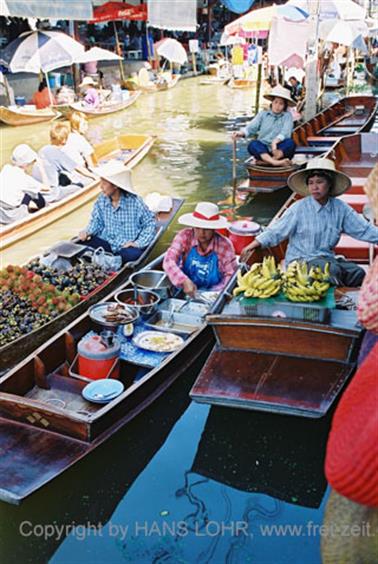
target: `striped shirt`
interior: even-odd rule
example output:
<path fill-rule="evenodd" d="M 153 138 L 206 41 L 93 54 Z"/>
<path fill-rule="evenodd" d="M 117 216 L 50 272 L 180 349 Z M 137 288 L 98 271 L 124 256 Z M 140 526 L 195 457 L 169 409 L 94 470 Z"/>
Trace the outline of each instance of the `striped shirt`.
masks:
<path fill-rule="evenodd" d="M 133 241 L 138 248 L 144 248 L 152 241 L 156 232 L 156 223 L 154 215 L 148 208 L 140 197 L 126 193 L 122 193 L 119 204 L 115 209 L 112 204 L 111 199 L 103 194 L 101 194 L 95 203 L 87 230 L 89 235 L 95 235 L 107 241 L 110 245 L 113 252 L 117 253 L 123 246 L 127 242 Z"/>
<path fill-rule="evenodd" d="M 319 204 L 311 195 L 293 204 L 284 214 L 281 218 L 270 226 L 261 234 L 256 237 L 262 247 L 269 247 L 276 246 L 284 240 L 289 239 L 286 255 L 286 264 L 298 259 L 309 260 L 319 257 L 334 257 L 334 250 L 342 234 L 344 233 L 356 239 L 377 244 L 378 240 L 378 228 L 368 222 L 347 204 L 339 199 L 331 197 L 325 205 Z"/>
<path fill-rule="evenodd" d="M 378 257 L 375 259 L 364 280 L 359 294 L 358 309 L 357 307 L 358 318 L 361 324 L 368 330 L 378 334 Z"/>
<path fill-rule="evenodd" d="M 256 135 L 258 140 L 270 147 L 273 140 L 277 138 L 282 141 L 291 137 L 293 129 L 293 119 L 290 112 L 286 111 L 277 114 L 270 110 L 259 112 L 246 127 L 242 130 L 246 137 Z"/>
<path fill-rule="evenodd" d="M 182 269 L 186 258 L 193 247 L 197 247 L 198 254 L 205 256 L 214 251 L 218 258 L 219 269 L 222 276 L 222 281 L 211 290 L 218 290 L 224 287 L 237 269 L 237 265 L 235 253 L 231 242 L 226 238 L 216 233 L 205 252 L 201 250 L 192 228 L 188 228 L 182 230 L 177 233 L 165 255 L 163 267 L 173 285 L 177 287 L 182 287 L 184 282 L 188 278 Z"/>

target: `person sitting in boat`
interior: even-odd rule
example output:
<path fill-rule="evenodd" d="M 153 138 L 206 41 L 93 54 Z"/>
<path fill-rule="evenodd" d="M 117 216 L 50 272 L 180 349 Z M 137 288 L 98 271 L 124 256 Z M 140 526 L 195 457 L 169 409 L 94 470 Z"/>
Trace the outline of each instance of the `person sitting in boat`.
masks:
<path fill-rule="evenodd" d="M 67 141 L 70 131 L 69 127 L 63 123 L 55 123 L 51 126 L 50 133 L 50 144 L 40 148 L 39 155 L 43 162 L 49 179 L 50 186 L 57 188 L 53 193 L 53 201 L 59 200 L 69 194 L 74 192 L 93 181 L 97 177 L 87 169 L 79 165 L 69 156 L 65 153 L 63 149 Z M 35 166 L 33 170 L 33 176 L 38 179 L 40 172 L 39 167 Z"/>
<path fill-rule="evenodd" d="M 41 183 L 36 180 L 30 175 L 30 171 L 33 165 L 38 159 L 37 153 L 26 144 L 20 144 L 13 151 L 11 159 L 11 164 L 6 164 L 2 169 L 0 175 L 0 223 L 7 224 L 22 218 L 29 212 L 34 212 L 44 207 L 46 203 L 43 193 L 48 194 L 50 190 L 46 176 L 42 165 L 42 169 L 46 183 Z"/>
<path fill-rule="evenodd" d="M 95 168 L 94 172 L 101 178 L 101 187 L 102 193 L 95 203 L 88 227 L 79 234 L 80 239 L 93 248 L 103 247 L 105 251 L 120 255 L 123 263 L 137 260 L 153 240 L 156 232 L 156 221 L 154 215 L 148 208 L 140 197 L 133 190 L 130 171 L 119 162 L 110 162 L 102 166 Z"/>
<path fill-rule="evenodd" d="M 334 249 L 343 233 L 362 241 L 378 244 L 378 228 L 367 221 L 351 207 L 337 197 L 349 189 L 351 185 L 350 177 L 336 170 L 333 160 L 322 158 L 313 158 L 307 165 L 306 169 L 293 173 L 288 180 L 289 187 L 303 198 L 291 205 L 279 220 L 270 226 L 242 251 L 241 259 L 246 260 L 253 249 L 260 247 L 273 247 L 288 239 L 285 261 L 287 265 L 296 260 L 305 261 L 310 266 L 319 265 L 323 270 L 326 263 L 330 263 L 330 274 L 332 282 L 338 286 L 360 287 L 366 272 L 358 265 L 334 254 Z"/>
<path fill-rule="evenodd" d="M 194 212 L 185 214 L 180 217 L 178 223 L 189 227 L 180 231 L 175 237 L 164 258 L 163 267 L 173 285 L 184 290 L 184 294 L 194 297 L 198 289 L 219 290 L 223 288 L 237 269 L 237 263 L 234 249 L 230 241 L 215 230 L 224 229 L 228 224 L 227 220 L 219 214 L 218 205 L 207 202 L 201 202 L 196 205 Z"/>
<path fill-rule="evenodd" d="M 255 118 L 242 130 L 232 134 L 233 139 L 247 137 L 251 135 L 257 135 L 257 139 L 250 142 L 248 146 L 248 150 L 251 155 L 255 157 L 257 164 L 277 166 L 287 166 L 291 164 L 290 159 L 294 156 L 295 150 L 295 143 L 291 137 L 293 129 L 293 119 L 291 114 L 288 110 L 288 106 L 294 107 L 296 104 L 292 99 L 288 90 L 279 85 L 264 97 L 272 101 L 271 109 L 259 112 Z"/>
<path fill-rule="evenodd" d="M 289 90 L 291 94 L 291 98 L 296 102 L 301 98 L 303 91 L 303 87 L 301 83 L 299 82 L 295 76 L 290 76 L 288 80 L 288 84 L 284 86 Z"/>
<path fill-rule="evenodd" d="M 87 139 L 86 134 L 88 130 L 88 124 L 86 116 L 81 112 L 73 112 L 69 118 L 71 129 L 65 143 L 62 147 L 62 151 L 75 162 L 77 166 L 91 168 L 94 166 L 93 157 L 94 149 Z"/>
<path fill-rule="evenodd" d="M 86 76 L 82 82 L 79 86 L 82 90 L 84 94 L 83 101 L 85 107 L 92 110 L 99 108 L 100 104 L 100 97 L 98 91 L 95 86 L 97 86 L 92 77 Z"/>
<path fill-rule="evenodd" d="M 48 107 L 56 103 L 56 101 L 53 95 L 49 90 L 47 86 L 47 83 L 45 79 L 43 79 L 38 86 L 38 90 L 34 93 L 32 98 L 32 102 L 36 107 L 38 109 L 43 109 Z"/>

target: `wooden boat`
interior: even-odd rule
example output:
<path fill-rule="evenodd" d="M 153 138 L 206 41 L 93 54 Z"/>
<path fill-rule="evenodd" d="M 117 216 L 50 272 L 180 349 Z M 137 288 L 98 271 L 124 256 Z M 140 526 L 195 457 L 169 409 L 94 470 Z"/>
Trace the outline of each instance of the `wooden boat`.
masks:
<path fill-rule="evenodd" d="M 230 77 L 226 78 L 223 78 L 215 76 L 214 77 L 204 78 L 203 77 L 200 81 L 200 85 L 224 85 L 228 83 L 230 79 Z"/>
<path fill-rule="evenodd" d="M 163 78 L 165 78 L 164 82 L 155 83 L 151 82 L 143 84 L 139 84 L 132 81 L 125 81 L 124 86 L 130 90 L 138 91 L 146 93 L 153 93 L 168 90 L 175 87 L 180 79 L 180 75 L 170 75 L 170 72 L 168 77 L 168 75 Z"/>
<path fill-rule="evenodd" d="M 245 89 L 252 88 L 256 86 L 256 80 L 243 79 L 239 79 L 231 78 L 228 83 L 227 86 L 228 86 L 233 89 Z"/>
<path fill-rule="evenodd" d="M 296 127 L 293 132 L 293 138 L 297 146 L 295 156 L 293 160 L 293 165 L 284 167 L 261 166 L 256 164 L 253 157 L 249 158 L 245 163 L 248 172 L 249 180 L 240 186 L 243 190 L 255 192 L 272 192 L 284 188 L 291 173 L 305 165 L 307 159 L 322 155 L 334 144 L 342 137 L 365 131 L 369 131 L 374 121 L 378 105 L 376 98 L 372 96 L 363 96 L 359 95 L 344 98 L 319 113 L 307 122 Z"/>
<path fill-rule="evenodd" d="M 136 102 L 136 101 L 140 95 L 140 92 L 135 92 L 130 95 L 128 99 L 121 102 L 112 103 L 108 103 L 103 105 L 96 109 L 90 109 L 84 105 L 79 102 L 69 104 L 71 111 L 79 111 L 85 114 L 88 119 L 105 116 L 111 114 L 124 110 Z"/>
<path fill-rule="evenodd" d="M 205 424 L 190 472 L 223 485 L 251 494 L 263 494 L 298 506 L 316 508 L 320 506 L 327 488 L 327 482 L 324 475 L 324 462 L 331 417 L 326 417 L 321 420 L 302 420 L 300 426 L 297 419 L 288 417 L 283 418 L 275 414 L 238 410 L 212 406 Z M 211 511 L 209 505 L 206 510 Z"/>
<path fill-rule="evenodd" d="M 56 119 L 61 115 L 57 112 L 50 108 L 40 109 L 28 109 L 24 107 L 8 107 L 0 106 L 0 121 L 8 125 L 13 126 L 29 125 L 41 122 L 50 121 Z"/>
<path fill-rule="evenodd" d="M 145 263 L 162 235 L 166 230 L 184 201 L 176 198 L 173 201 L 173 206 L 171 211 L 167 213 L 159 213 L 157 217 L 158 223 L 155 238 L 137 261 L 128 263 L 121 268 L 116 275 L 109 278 L 105 284 L 100 286 L 79 303 L 66 312 L 53 319 L 33 332 L 22 336 L 15 340 L 0 348 L 0 373 L 1 373 L 13 366 L 21 359 L 26 356 L 73 320 L 86 311 L 89 306 L 97 302 L 127 279 L 130 274 Z"/>
<path fill-rule="evenodd" d="M 231 299 L 223 308 L 219 307 L 207 320 L 215 334 L 217 343 L 191 392 L 191 397 L 200 402 L 249 409 L 311 417 L 324 416 L 354 371 L 362 332 L 355 310 L 331 309 L 328 322 L 320 322 L 292 319 L 278 309 L 275 314 L 256 316 L 255 311 L 242 307 L 237 299 Z M 372 148 L 376 146 L 377 138 L 376 134 L 361 134 L 341 139 L 332 151 L 336 159 L 337 169 L 352 176 L 353 187 L 345 196 L 353 206 L 352 197 L 361 193 L 362 185 L 375 163 L 375 159 L 371 155 Z M 335 252 L 364 265 L 368 265 L 372 255 L 369 244 L 342 235 Z M 337 288 L 337 296 L 356 302 L 358 289 Z M 279 263 L 284 257 L 285 244 L 270 250 Z M 259 262 L 268 251 L 258 249 L 252 254 L 251 263 Z M 299 197 L 292 195 L 273 221 L 281 217 L 283 212 Z M 312 320 L 319 310 L 310 310 Z M 234 284 L 230 283 L 227 292 L 231 292 Z"/>
<path fill-rule="evenodd" d="M 66 198 L 45 207 L 40 210 L 6 226 L 2 226 L 0 236 L 0 251 L 17 243 L 21 240 L 55 222 L 91 201 L 95 197 L 100 193 L 100 185 L 98 179 L 88 185 L 78 192 L 71 194 Z M 148 152 L 155 141 L 154 137 L 147 135 L 134 135 L 121 135 L 94 146 L 94 159 L 96 164 L 100 164 L 108 159 L 121 158 L 125 165 L 132 168 L 138 164 Z"/>
<path fill-rule="evenodd" d="M 2 447 L 0 489 L 0 498 L 10 503 L 18 503 L 66 470 L 92 451 L 145 409 L 177 379 L 185 376 L 193 362 L 208 348 L 212 335 L 205 323 L 199 324 L 197 329 L 189 335 L 179 349 L 156 360 L 147 367 L 145 358 L 140 364 L 122 353 L 120 360 L 120 378 L 126 388 L 123 393 L 105 405 L 86 402 L 81 393 L 88 381 L 69 375 L 68 366 L 74 359 L 77 343 L 82 337 L 95 328 L 89 314 L 84 314 L 45 343 L 31 355 L 0 379 L 0 443 Z M 148 266 L 153 269 L 161 267 L 162 260 L 160 256 Z M 113 298 L 113 294 L 106 296 L 106 302 Z"/>

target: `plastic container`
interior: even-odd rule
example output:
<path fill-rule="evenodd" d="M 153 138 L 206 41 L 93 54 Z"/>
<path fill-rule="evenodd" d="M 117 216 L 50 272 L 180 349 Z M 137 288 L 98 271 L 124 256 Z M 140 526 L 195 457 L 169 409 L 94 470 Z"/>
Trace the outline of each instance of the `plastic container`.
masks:
<path fill-rule="evenodd" d="M 77 365 L 78 375 L 93 380 L 107 378 L 112 370 L 114 363 L 118 360 L 120 352 L 120 344 L 116 337 L 111 342 L 107 343 L 98 335 L 91 335 L 93 336 L 83 338 L 78 344 L 78 350 Z M 119 366 L 112 372 L 112 378 L 119 378 Z"/>
<path fill-rule="evenodd" d="M 48 79 L 50 88 L 60 88 L 61 86 L 61 74 L 59 73 L 50 73 Z"/>
<path fill-rule="evenodd" d="M 15 99 L 15 104 L 18 106 L 25 106 L 26 102 L 26 100 L 25 96 L 16 96 Z"/>
<path fill-rule="evenodd" d="M 254 240 L 257 235 L 261 232 L 261 227 L 259 223 L 253 222 L 249 220 L 239 220 L 232 223 L 229 228 L 229 238 L 233 245 L 236 254 L 240 255 L 243 249 Z"/>

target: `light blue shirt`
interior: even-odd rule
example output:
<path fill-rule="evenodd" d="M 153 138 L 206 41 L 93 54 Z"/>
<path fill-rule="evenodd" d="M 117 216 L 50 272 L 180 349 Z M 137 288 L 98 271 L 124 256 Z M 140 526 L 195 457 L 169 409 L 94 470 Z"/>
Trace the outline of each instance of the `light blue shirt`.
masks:
<path fill-rule="evenodd" d="M 140 197 L 135 195 L 122 193 L 118 207 L 114 208 L 109 197 L 101 194 L 94 205 L 89 225 L 87 229 L 88 234 L 97 236 L 107 241 L 110 245 L 114 253 L 118 252 L 126 242 L 133 241 L 138 248 L 144 248 L 153 240 L 156 230 L 156 223 L 154 215 L 148 208 Z"/>
<path fill-rule="evenodd" d="M 289 239 L 286 255 L 286 265 L 295 260 L 309 260 L 319 257 L 334 257 L 334 249 L 343 233 L 362 241 L 378 244 L 378 228 L 371 224 L 346 203 L 337 198 L 331 197 L 325 205 L 319 204 L 312 196 L 308 196 L 289 207 L 282 217 L 271 225 L 261 234 L 256 237 L 262 247 L 269 247 L 276 246 L 284 240 Z"/>
<path fill-rule="evenodd" d="M 242 130 L 246 137 L 257 135 L 257 140 L 265 144 L 270 148 L 273 140 L 277 138 L 282 141 L 291 137 L 293 129 L 293 119 L 290 112 L 286 111 L 276 114 L 270 110 L 259 112 L 246 127 Z"/>

